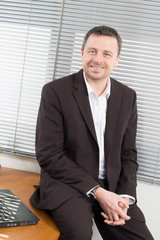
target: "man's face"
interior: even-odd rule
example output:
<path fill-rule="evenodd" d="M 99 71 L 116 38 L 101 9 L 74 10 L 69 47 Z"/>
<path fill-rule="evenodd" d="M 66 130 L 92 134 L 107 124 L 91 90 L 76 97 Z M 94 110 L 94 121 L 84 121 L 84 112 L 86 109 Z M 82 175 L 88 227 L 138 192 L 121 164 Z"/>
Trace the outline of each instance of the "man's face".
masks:
<path fill-rule="evenodd" d="M 90 35 L 83 50 L 81 50 L 82 54 L 82 59 L 83 69 L 85 73 L 85 75 L 88 81 L 105 80 L 105 82 L 108 78 L 114 67 L 116 67 L 120 58 L 121 57 L 116 55 L 118 55 L 118 46 L 116 38 L 108 36 L 100 36 Z"/>

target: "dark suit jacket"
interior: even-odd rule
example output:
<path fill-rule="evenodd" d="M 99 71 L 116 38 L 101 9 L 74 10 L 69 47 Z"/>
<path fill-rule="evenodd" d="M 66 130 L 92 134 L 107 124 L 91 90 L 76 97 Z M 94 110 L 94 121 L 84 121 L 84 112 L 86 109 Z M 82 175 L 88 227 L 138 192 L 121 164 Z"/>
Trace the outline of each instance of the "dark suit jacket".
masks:
<path fill-rule="evenodd" d="M 99 150 L 86 87 L 83 77 L 83 71 L 81 70 L 77 73 L 51 82 L 45 85 L 43 89 L 37 124 L 36 141 L 36 151 L 38 161 L 42 169 L 41 176 L 40 185 L 31 198 L 31 203 L 36 207 L 42 209 L 54 209 L 64 202 L 80 193 L 85 196 L 87 191 L 94 187 L 97 183 L 99 165 Z M 136 188 L 137 156 L 135 142 L 137 122 L 136 93 L 133 90 L 111 78 L 111 94 L 109 98 L 107 108 L 106 127 L 104 139 L 105 143 L 105 160 L 109 190 L 121 194 L 128 194 L 136 198 Z M 140 216 L 138 208 L 135 205 L 130 210 L 133 217 L 145 220 Z"/>

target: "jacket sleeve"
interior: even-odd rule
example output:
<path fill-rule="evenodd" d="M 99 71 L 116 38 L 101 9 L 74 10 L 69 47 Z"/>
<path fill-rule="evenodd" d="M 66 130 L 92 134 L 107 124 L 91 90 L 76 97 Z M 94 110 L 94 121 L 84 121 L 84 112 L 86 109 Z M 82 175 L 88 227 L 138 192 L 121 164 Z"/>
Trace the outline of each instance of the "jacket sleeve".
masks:
<path fill-rule="evenodd" d="M 61 104 L 53 87 L 46 83 L 42 91 L 42 96 L 39 111 L 37 123 L 36 138 L 36 155 L 39 163 L 42 170 L 48 173 L 50 177 L 56 180 L 67 184 L 76 189 L 83 194 L 86 194 L 87 191 L 97 185 L 97 182 L 86 172 L 79 166 L 74 162 L 74 159 L 70 159 L 67 155 L 67 151 L 65 149 L 64 144 L 65 140 L 64 131 L 64 118 L 63 113 L 61 108 Z"/>
<path fill-rule="evenodd" d="M 119 179 L 117 186 L 116 193 L 121 194 L 126 194 L 132 196 L 136 199 L 136 188 L 137 184 L 136 175 L 138 167 L 137 160 L 136 140 L 137 122 L 137 109 L 136 98 L 136 94 L 134 91 L 134 96 L 133 101 L 132 108 L 127 128 L 124 135 L 123 140 L 121 151 L 121 171 Z"/>

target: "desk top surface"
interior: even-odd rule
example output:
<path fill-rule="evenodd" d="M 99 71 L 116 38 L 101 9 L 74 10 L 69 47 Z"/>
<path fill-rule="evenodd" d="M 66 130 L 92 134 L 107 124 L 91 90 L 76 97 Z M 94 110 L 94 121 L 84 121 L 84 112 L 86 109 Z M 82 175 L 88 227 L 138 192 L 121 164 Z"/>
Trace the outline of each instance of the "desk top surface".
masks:
<path fill-rule="evenodd" d="M 12 169 L 6 168 L 1 168 L 0 171 L 0 189 L 9 189 L 36 215 L 40 220 L 37 225 L 27 226 L 14 227 L 4 228 L 0 228 L 0 240 L 8 239 L 11 240 L 40 240 L 44 239 L 49 240 L 57 240 L 59 236 L 59 231 L 58 229 L 50 217 L 43 211 L 33 208 L 29 201 L 30 198 L 35 189 L 34 189 L 33 185 L 38 185 L 39 183 L 40 175 L 35 173 L 27 172 L 19 170 Z M 5 236 L 2 235 L 7 235 Z"/>

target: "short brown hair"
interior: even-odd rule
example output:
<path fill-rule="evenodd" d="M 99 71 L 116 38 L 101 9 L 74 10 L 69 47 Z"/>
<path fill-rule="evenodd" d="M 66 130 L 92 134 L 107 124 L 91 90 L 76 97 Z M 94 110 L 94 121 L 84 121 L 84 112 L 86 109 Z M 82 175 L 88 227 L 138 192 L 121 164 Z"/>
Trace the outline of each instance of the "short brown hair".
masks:
<path fill-rule="evenodd" d="M 97 26 L 93 28 L 88 31 L 85 36 L 83 41 L 82 48 L 83 51 L 86 44 L 87 40 L 88 39 L 90 35 L 101 36 L 110 36 L 116 38 L 118 46 L 118 55 L 119 55 L 121 50 L 122 44 L 122 40 L 120 36 L 117 31 L 113 28 L 105 26 Z"/>

